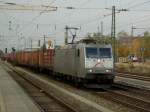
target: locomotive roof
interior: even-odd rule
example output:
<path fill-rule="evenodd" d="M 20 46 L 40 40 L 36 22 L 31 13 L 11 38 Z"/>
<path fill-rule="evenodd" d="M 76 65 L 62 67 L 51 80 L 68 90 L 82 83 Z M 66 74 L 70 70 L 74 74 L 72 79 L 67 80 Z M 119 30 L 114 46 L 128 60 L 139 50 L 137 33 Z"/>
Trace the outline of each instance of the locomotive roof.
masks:
<path fill-rule="evenodd" d="M 109 44 L 101 44 L 95 43 L 97 44 L 93 43 L 76 43 L 72 44 L 68 44 L 54 49 L 71 49 L 79 47 L 111 47 L 111 45 Z"/>

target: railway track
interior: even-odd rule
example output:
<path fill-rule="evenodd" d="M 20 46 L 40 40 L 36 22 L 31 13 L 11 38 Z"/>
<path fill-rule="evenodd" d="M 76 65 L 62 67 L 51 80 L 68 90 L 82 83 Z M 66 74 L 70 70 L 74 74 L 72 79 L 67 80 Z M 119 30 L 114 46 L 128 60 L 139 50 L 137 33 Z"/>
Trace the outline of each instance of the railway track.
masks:
<path fill-rule="evenodd" d="M 140 90 L 136 88 L 116 84 L 114 85 L 113 85 L 112 89 L 106 89 L 105 92 L 92 92 L 93 95 L 97 95 L 96 96 L 105 98 L 107 100 L 121 104 L 126 107 L 133 109 L 137 112 L 150 112 L 150 92 L 147 90 Z M 63 104 L 63 105 L 64 106 L 59 107 L 58 104 L 62 104 L 62 103 L 58 102 L 58 103 L 55 109 L 53 108 L 54 110 L 55 111 L 52 111 L 51 107 L 55 107 L 55 103 L 54 104 L 53 101 L 50 102 L 46 100 L 43 104 L 43 102 L 47 98 L 42 98 L 42 100 L 41 100 L 39 96 L 43 93 L 45 92 L 38 88 L 38 89 L 34 94 L 34 89 L 30 89 L 29 89 L 29 93 L 31 91 L 31 98 L 32 96 L 32 92 L 35 96 L 35 100 L 37 97 L 37 101 L 40 101 L 40 102 L 37 102 L 37 103 L 42 110 L 44 110 L 44 112 L 69 112 L 73 112 L 73 110 L 69 108 L 65 105 Z M 27 88 L 27 89 L 31 87 L 32 84 L 28 86 L 29 85 L 24 85 L 23 81 L 19 81 L 22 83 L 23 83 L 23 88 Z M 15 75 L 17 75 L 13 73 L 11 73 L 9 74 Z M 44 103 L 47 102 L 48 102 L 48 104 Z M 54 102 L 55 102 L 55 100 L 54 98 Z M 26 81 L 25 78 L 24 80 Z M 20 80 L 19 78 L 18 80 Z M 29 83 L 28 81 L 27 83 Z M 33 97 L 34 100 L 34 96 Z M 40 103 L 41 101 L 42 103 Z M 51 111 L 49 111 L 50 109 Z M 32 91 L 33 90 L 33 93 Z M 91 91 L 90 92 L 91 94 Z M 37 92 L 39 93 L 36 93 Z M 36 103 L 36 100 L 35 101 Z"/>
<path fill-rule="evenodd" d="M 129 108 L 131 108 L 139 112 L 150 112 L 150 97 L 149 99 L 150 94 L 149 91 L 143 90 L 145 91 L 137 90 L 136 89 L 131 87 L 132 88 L 125 86 L 127 87 L 121 86 L 123 87 L 119 86 L 121 85 L 117 86 L 116 85 L 111 88 L 113 89 L 105 89 L 104 88 L 105 92 L 96 92 L 95 94 L 99 96 L 100 97 L 105 97 L 103 98 L 108 99 L 119 104 L 121 104 Z"/>
<path fill-rule="evenodd" d="M 22 77 L 18 74 L 12 71 L 5 68 L 9 74 L 13 77 L 16 82 L 19 83 L 19 84 L 25 91 L 33 100 L 36 105 L 40 108 L 41 112 L 75 112 L 75 110 L 74 110 L 66 104 L 63 102 L 61 102 L 61 101 L 46 93 L 31 82 Z"/>
<path fill-rule="evenodd" d="M 142 76 L 134 74 L 121 73 L 117 73 L 117 76 L 128 78 L 136 79 L 144 81 L 150 81 L 150 77 L 146 76 Z"/>
<path fill-rule="evenodd" d="M 111 87 L 115 88 L 120 89 L 124 91 L 127 91 L 131 93 L 136 95 L 137 97 L 137 95 L 140 96 L 141 96 L 147 99 L 147 97 L 150 101 L 150 91 L 149 90 L 141 89 L 134 87 L 129 86 L 125 85 L 127 86 L 120 84 L 113 84 L 113 86 Z"/>

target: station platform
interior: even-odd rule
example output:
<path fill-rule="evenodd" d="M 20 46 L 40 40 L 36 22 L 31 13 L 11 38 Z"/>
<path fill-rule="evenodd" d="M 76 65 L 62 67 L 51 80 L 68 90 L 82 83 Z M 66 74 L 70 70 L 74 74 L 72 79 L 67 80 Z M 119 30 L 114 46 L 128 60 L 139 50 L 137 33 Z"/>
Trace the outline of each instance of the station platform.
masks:
<path fill-rule="evenodd" d="M 150 90 L 150 82 L 148 81 L 144 81 L 135 79 L 127 78 L 116 76 L 115 79 L 115 83 L 126 85 L 127 85 L 138 88 L 143 89 Z"/>
<path fill-rule="evenodd" d="M 2 66 L 3 66 L 0 61 L 0 112 L 41 112 L 37 105 L 32 101 L 32 100 L 24 91 L 13 79 Z"/>

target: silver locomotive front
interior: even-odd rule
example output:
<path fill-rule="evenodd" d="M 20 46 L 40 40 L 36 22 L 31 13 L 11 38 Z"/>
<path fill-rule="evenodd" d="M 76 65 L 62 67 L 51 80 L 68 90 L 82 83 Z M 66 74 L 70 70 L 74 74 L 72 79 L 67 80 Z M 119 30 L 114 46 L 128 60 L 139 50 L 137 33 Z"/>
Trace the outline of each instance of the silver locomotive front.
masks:
<path fill-rule="evenodd" d="M 108 82 L 112 83 L 114 78 L 114 61 L 112 53 L 112 49 L 111 45 L 86 45 L 85 48 L 85 68 L 86 76 L 85 76 L 86 78 L 91 80 L 100 82 L 105 83 L 105 82 L 108 83 Z"/>

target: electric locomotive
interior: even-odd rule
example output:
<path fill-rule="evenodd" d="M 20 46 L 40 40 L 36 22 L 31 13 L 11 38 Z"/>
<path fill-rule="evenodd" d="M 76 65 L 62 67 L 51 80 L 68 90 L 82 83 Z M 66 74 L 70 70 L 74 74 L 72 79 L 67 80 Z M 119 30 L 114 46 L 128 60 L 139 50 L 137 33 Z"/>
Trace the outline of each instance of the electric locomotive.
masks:
<path fill-rule="evenodd" d="M 74 80 L 78 82 L 91 83 L 108 84 L 112 84 L 114 79 L 114 61 L 112 51 L 112 47 L 111 45 L 101 44 L 103 45 L 99 44 L 89 41 L 87 42 L 82 41 L 74 44 L 69 44 L 63 47 L 55 49 L 54 60 L 54 70 L 53 68 L 54 73 L 63 77 L 65 77 L 70 80 Z"/>

